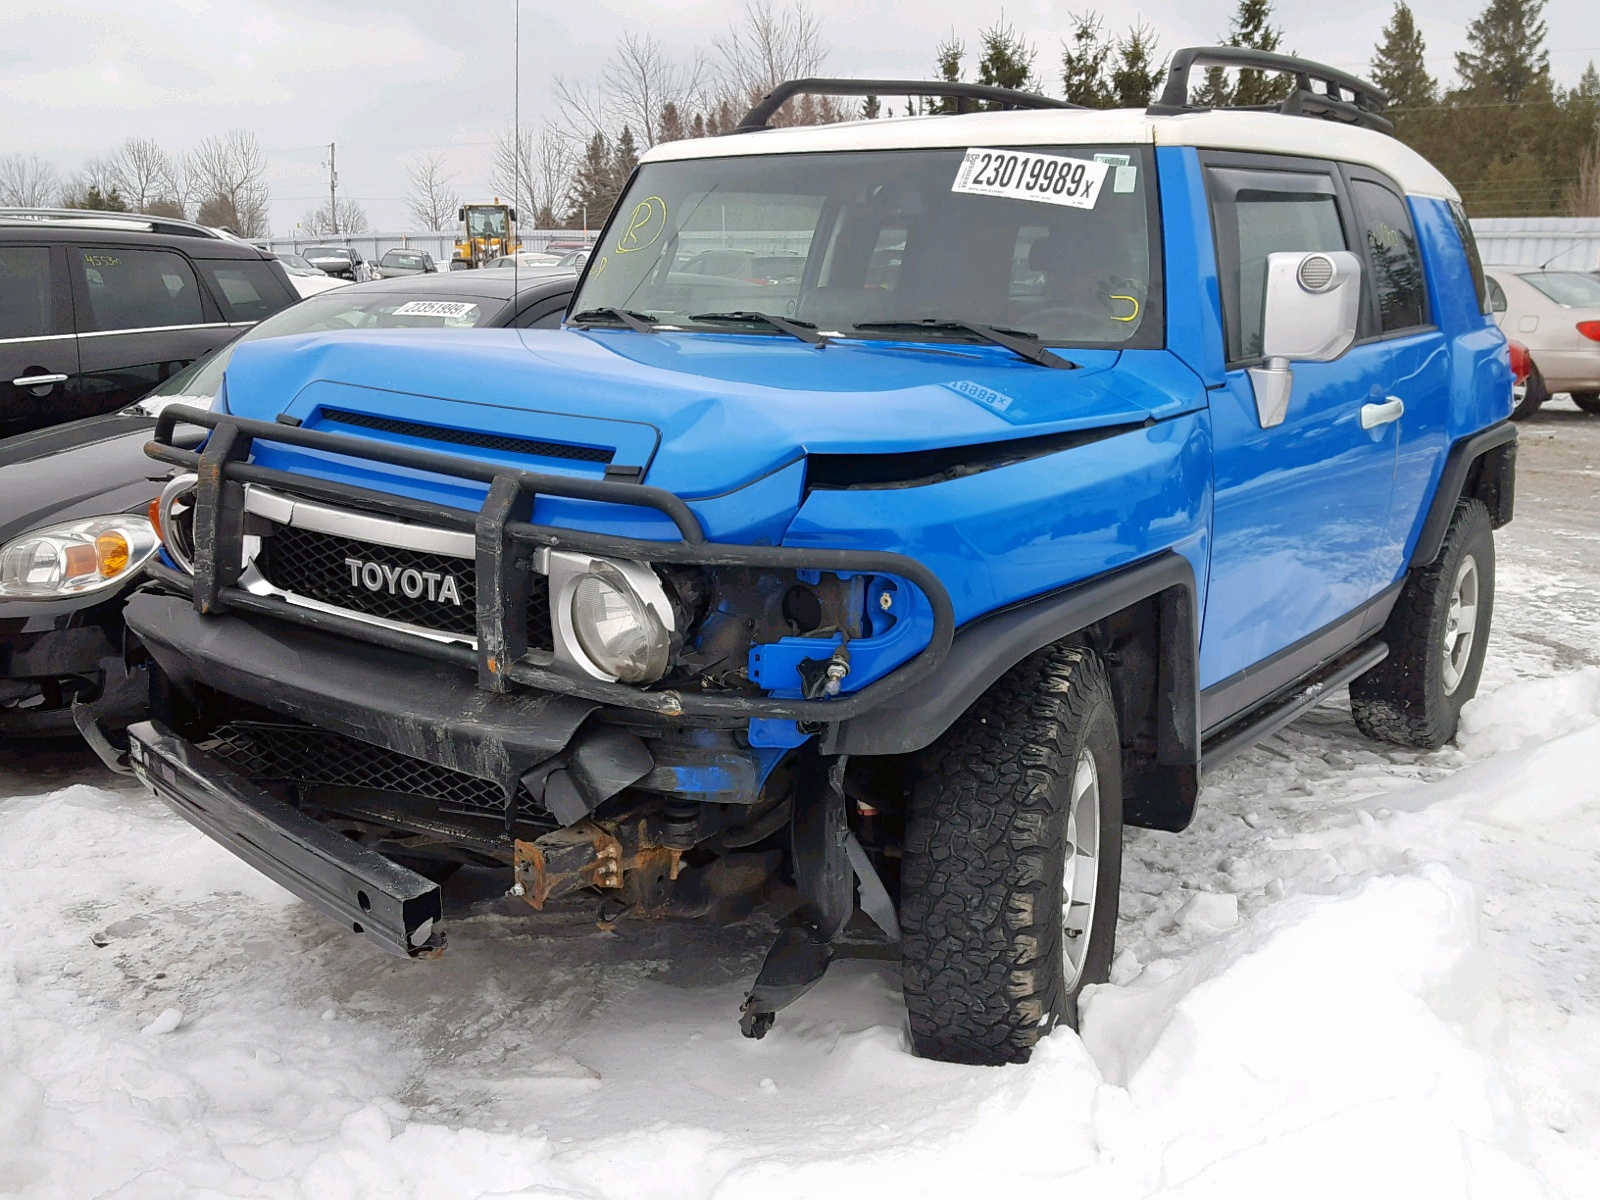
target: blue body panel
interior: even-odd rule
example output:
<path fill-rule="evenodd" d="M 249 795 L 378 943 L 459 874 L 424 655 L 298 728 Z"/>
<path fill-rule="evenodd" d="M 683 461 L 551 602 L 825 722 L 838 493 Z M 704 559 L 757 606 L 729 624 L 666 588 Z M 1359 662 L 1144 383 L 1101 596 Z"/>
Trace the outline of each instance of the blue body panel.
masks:
<path fill-rule="evenodd" d="M 1402 577 L 1451 443 L 1508 416 L 1511 398 L 1503 337 L 1479 311 L 1465 253 L 1445 203 L 1410 201 L 1433 304 L 1433 329 L 1359 343 L 1333 363 L 1296 363 L 1293 401 L 1284 424 L 1262 430 L 1248 372 L 1226 366 L 1218 269 L 1202 167 L 1194 149 L 1157 150 L 1167 337 L 1166 349 L 1063 351 L 1080 369 L 1047 370 L 991 345 L 840 340 L 824 348 L 769 334 L 591 329 L 315 334 L 241 344 L 228 367 L 224 401 L 233 414 L 269 421 L 284 413 L 313 428 L 558 474 L 600 478 L 609 462 L 643 469 L 643 481 L 684 497 L 713 542 L 898 552 L 926 564 L 949 589 L 957 624 L 1171 549 L 1190 561 L 1202 620 L 1198 682 L 1205 688 L 1235 676 L 1354 611 Z M 807 463 L 816 455 L 886 456 L 1068 434 L 1092 435 L 1020 461 L 907 486 L 808 488 Z M 268 466 L 476 511 L 486 490 L 479 484 L 327 453 L 258 442 L 254 459 Z M 848 692 L 882 677 L 926 647 L 933 624 L 926 600 L 903 580 L 872 576 L 864 591 L 893 601 L 868 615 L 867 636 L 852 641 Z M 547 525 L 658 540 L 678 537 L 670 521 L 648 508 L 539 496 L 533 519 Z M 771 695 L 798 696 L 800 660 L 827 655 L 827 640 L 788 638 L 752 649 L 746 670 Z M 351 426 L 341 413 L 521 441 L 442 445 L 422 431 Z M 805 739 L 790 721 L 752 721 L 750 742 L 777 750 Z M 1403 420 L 1363 430 L 1359 410 L 1397 394 L 1406 401 Z"/>

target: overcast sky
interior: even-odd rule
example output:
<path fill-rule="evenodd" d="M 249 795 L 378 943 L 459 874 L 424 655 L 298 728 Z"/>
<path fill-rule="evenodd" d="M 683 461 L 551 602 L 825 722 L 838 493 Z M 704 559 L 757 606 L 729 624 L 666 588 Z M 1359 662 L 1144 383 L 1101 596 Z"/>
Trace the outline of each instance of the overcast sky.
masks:
<path fill-rule="evenodd" d="M 174 151 L 229 128 L 252 129 L 269 152 L 273 229 L 287 234 L 298 217 L 326 195 L 326 142 L 337 141 L 341 192 L 361 202 L 377 229 L 404 229 L 405 158 L 418 151 L 444 152 L 466 198 L 486 195 L 492 137 L 512 120 L 512 0 L 227 0 L 0 0 L 0 154 L 36 151 L 65 172 L 131 136 L 153 137 Z M 649 32 L 686 57 L 704 49 L 739 13 L 739 0 L 523 0 L 522 112 L 525 126 L 551 117 L 550 84 L 556 73 L 579 77 L 597 73 L 623 30 Z M 937 43 L 953 30 L 970 44 L 1002 7 L 962 0 L 811 0 L 830 44 L 829 72 L 846 75 L 927 77 Z M 1291 50 L 1363 73 L 1391 4 L 1280 0 L 1276 14 Z M 1102 6 L 1112 27 L 1143 17 L 1159 33 L 1161 50 L 1216 41 L 1232 14 L 1232 0 L 1143 0 L 1133 8 Z M 1551 0 L 1546 12 L 1553 72 L 1561 82 L 1574 82 L 1588 60 L 1600 57 L 1600 23 L 1593 0 Z M 1485 0 L 1413 0 L 1435 74 L 1448 79 L 1468 24 Z M 1073 12 L 1089 4 L 1033 2 L 1005 4 L 1005 16 L 1037 45 L 1042 72 L 1059 91 L 1059 47 Z"/>

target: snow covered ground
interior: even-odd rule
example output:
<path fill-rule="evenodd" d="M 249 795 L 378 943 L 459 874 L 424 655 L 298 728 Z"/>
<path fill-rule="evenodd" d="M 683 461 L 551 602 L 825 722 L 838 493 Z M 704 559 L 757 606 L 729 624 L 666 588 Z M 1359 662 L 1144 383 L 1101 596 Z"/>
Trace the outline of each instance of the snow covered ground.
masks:
<path fill-rule="evenodd" d="M 10 750 L 0 787 L 0 1196 L 169 1200 L 174 1197 L 455 1198 L 944 1197 L 1494 1198 L 1600 1196 L 1600 426 L 1560 403 L 1525 428 L 1518 522 L 1500 538 L 1500 596 L 1486 681 L 1457 746 L 1428 756 L 1362 742 L 1340 704 L 1316 712 L 1210 778 L 1195 827 L 1183 835 L 1130 831 L 1115 979 L 1087 999 L 1082 1034 L 1056 1033 L 1027 1066 L 985 1071 L 917 1061 L 906 1050 L 894 964 L 845 960 L 759 1044 L 738 1037 L 735 1008 L 765 946 L 762 928 L 623 925 L 615 934 L 526 914 L 488 874 L 452 882 L 451 950 L 438 962 L 398 963 L 322 920 L 136 791 L 104 780 L 75 753 Z"/>

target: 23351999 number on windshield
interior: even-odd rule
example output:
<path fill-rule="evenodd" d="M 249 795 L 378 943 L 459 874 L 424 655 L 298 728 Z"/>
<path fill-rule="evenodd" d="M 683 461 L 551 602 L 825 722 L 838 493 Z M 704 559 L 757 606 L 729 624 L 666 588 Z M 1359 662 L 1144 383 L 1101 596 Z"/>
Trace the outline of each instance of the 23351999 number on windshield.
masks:
<path fill-rule="evenodd" d="M 1061 156 L 985 148 L 969 148 L 952 185 L 951 192 L 1028 200 L 1084 209 L 1094 208 L 1110 166 L 1106 163 Z"/>

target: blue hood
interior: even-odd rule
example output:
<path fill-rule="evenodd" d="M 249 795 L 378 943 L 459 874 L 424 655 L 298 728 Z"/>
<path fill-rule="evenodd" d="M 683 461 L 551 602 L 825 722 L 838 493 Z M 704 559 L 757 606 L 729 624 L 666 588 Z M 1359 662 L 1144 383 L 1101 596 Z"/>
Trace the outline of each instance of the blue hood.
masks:
<path fill-rule="evenodd" d="M 646 468 L 645 481 L 691 498 L 717 496 L 759 480 L 808 453 L 902 453 L 1161 419 L 1194 407 L 1201 393 L 1196 378 L 1163 351 L 1063 351 L 1082 367 L 1072 372 L 1033 365 L 998 347 L 845 341 L 820 350 L 795 340 L 764 335 L 555 330 L 394 331 L 287 336 L 239 345 L 226 372 L 226 406 L 237 415 L 270 421 L 285 413 L 312 427 L 408 440 L 389 431 L 370 432 L 373 420 L 412 422 L 456 431 L 440 449 L 545 470 L 599 475 L 604 461 Z M 483 442 L 482 434 L 598 450 L 590 462 L 558 457 L 545 461 Z M 341 425 L 353 413 L 364 428 Z"/>

